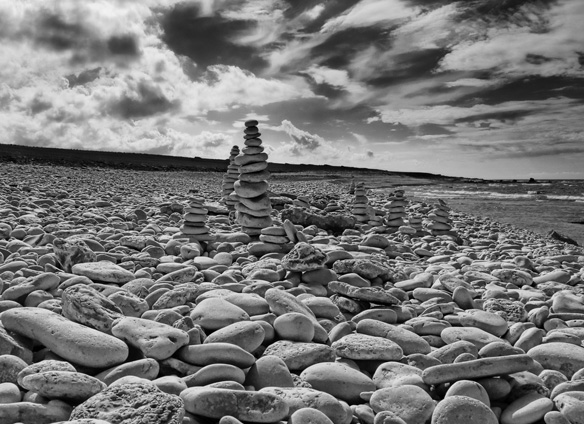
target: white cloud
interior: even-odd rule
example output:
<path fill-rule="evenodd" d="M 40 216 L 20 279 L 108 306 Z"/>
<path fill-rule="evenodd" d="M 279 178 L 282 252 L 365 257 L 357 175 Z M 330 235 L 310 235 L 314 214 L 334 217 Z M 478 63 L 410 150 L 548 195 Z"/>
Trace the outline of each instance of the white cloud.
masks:
<path fill-rule="evenodd" d="M 321 32 L 337 31 L 344 28 L 351 27 L 364 27 L 372 25 L 380 25 L 395 22 L 413 16 L 417 13 L 417 8 L 408 7 L 405 3 L 398 0 L 362 0 L 345 14 L 331 19 L 323 25 Z"/>

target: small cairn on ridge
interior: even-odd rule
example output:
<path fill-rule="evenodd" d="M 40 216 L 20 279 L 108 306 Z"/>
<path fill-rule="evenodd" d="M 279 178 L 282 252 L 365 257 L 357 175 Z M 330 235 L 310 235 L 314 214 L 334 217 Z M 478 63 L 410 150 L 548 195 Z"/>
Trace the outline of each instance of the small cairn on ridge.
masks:
<path fill-rule="evenodd" d="M 366 195 L 366 192 L 363 181 L 355 184 L 355 196 L 353 205 L 351 211 L 357 222 L 361 223 L 365 223 L 369 220 L 368 211 L 368 199 Z"/>
<path fill-rule="evenodd" d="M 197 197 L 190 198 L 189 206 L 184 209 L 184 222 L 180 229 L 181 233 L 188 237 L 191 241 L 195 240 L 200 242 L 203 241 L 211 241 L 215 238 L 210 233 L 210 229 L 206 224 L 208 211 L 204 206 L 204 199 Z"/>
<path fill-rule="evenodd" d="M 399 227 L 405 225 L 404 219 L 407 215 L 406 210 L 407 201 L 404 196 L 404 191 L 400 189 L 394 191 L 388 200 L 389 200 L 384 206 L 385 209 L 387 209 L 386 221 L 386 225 L 389 233 L 394 233 L 398 231 Z"/>
<path fill-rule="evenodd" d="M 239 178 L 234 184 L 234 190 L 239 202 L 235 207 L 237 211 L 236 220 L 242 227 L 242 231 L 251 236 L 259 236 L 262 229 L 272 225 L 271 213 L 272 209 L 270 199 L 268 195 L 268 185 L 267 180 L 270 176 L 267 160 L 268 156 L 264 151 L 260 137 L 257 120 L 247 120 L 245 124 L 244 147 L 239 155 L 235 157 L 234 163 L 239 166 Z"/>
<path fill-rule="evenodd" d="M 234 191 L 234 185 L 235 181 L 237 181 L 239 174 L 238 166 L 234 162 L 235 157 L 239 155 L 240 151 L 238 146 L 236 145 L 231 148 L 229 160 L 229 165 L 228 165 L 226 174 L 224 174 L 222 181 L 222 202 L 226 205 L 229 210 L 234 210 L 237 202 L 228 196 Z"/>

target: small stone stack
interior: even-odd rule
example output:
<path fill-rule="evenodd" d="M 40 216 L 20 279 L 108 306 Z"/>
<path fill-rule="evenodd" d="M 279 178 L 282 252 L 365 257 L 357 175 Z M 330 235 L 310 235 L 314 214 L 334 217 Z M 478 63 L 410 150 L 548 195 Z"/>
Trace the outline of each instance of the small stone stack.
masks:
<path fill-rule="evenodd" d="M 293 205 L 297 207 L 300 207 L 310 209 L 311 205 L 310 204 L 310 200 L 308 197 L 304 196 L 298 196 L 297 198 L 293 200 Z"/>
<path fill-rule="evenodd" d="M 386 220 L 386 225 L 389 233 L 397 232 L 400 226 L 402 226 L 405 224 L 404 219 L 407 215 L 405 208 L 406 208 L 407 202 L 404 196 L 404 190 L 397 190 L 390 196 L 389 201 L 384 206 L 387 211 Z"/>
<path fill-rule="evenodd" d="M 355 180 L 356 179 L 352 178 L 350 183 L 349 190 L 349 194 L 353 195 L 354 194 L 355 194 L 356 185 L 355 184 Z"/>
<path fill-rule="evenodd" d="M 234 159 L 238 156 L 240 152 L 239 147 L 236 145 L 231 148 L 229 160 L 229 163 L 226 174 L 223 176 L 222 185 L 222 202 L 226 205 L 228 209 L 233 210 L 237 201 L 230 198 L 229 196 L 234 190 L 234 184 L 237 180 L 239 176 L 239 167 L 234 163 Z"/>
<path fill-rule="evenodd" d="M 271 203 L 268 194 L 268 185 L 267 180 L 270 176 L 267 160 L 268 156 L 264 151 L 260 137 L 257 120 L 247 120 L 245 124 L 244 136 L 245 146 L 240 154 L 234 159 L 234 163 L 239 166 L 239 178 L 234 184 L 234 190 L 239 202 L 235 207 L 237 211 L 236 220 L 242 227 L 242 231 L 253 236 L 261 235 L 261 229 L 271 226 L 272 222 L 270 215 L 272 211 Z"/>
<path fill-rule="evenodd" d="M 413 215 L 408 217 L 408 225 L 416 230 L 416 232 L 420 232 L 423 231 L 423 226 L 422 221 L 423 223 L 423 217 L 419 215 Z"/>
<path fill-rule="evenodd" d="M 363 182 L 358 182 L 355 187 L 355 197 L 354 202 L 352 208 L 352 213 L 356 220 L 360 223 L 365 223 L 369 220 L 368 209 L 368 199 L 366 195 L 366 191 Z"/>
<path fill-rule="evenodd" d="M 202 241 L 209 241 L 213 240 L 213 236 L 210 234 L 210 230 L 206 223 L 208 210 L 204 206 L 204 199 L 200 198 L 190 198 L 189 206 L 184 209 L 184 222 L 180 229 L 181 232 L 191 240 Z"/>
<path fill-rule="evenodd" d="M 369 219 L 366 223 L 372 227 L 380 227 L 384 225 L 384 211 L 380 210 L 376 208 L 371 205 L 369 205 L 368 209 L 368 213 Z"/>
<path fill-rule="evenodd" d="M 433 235 L 452 235 L 452 221 L 449 215 L 450 208 L 446 204 L 443 200 L 439 199 L 437 203 L 433 205 L 433 208 L 427 216 L 430 221 L 427 227 Z"/>
<path fill-rule="evenodd" d="M 290 242 L 289 238 L 284 227 L 280 226 L 271 226 L 262 229 L 259 237 L 260 241 L 269 244 L 273 244 L 282 247 Z"/>

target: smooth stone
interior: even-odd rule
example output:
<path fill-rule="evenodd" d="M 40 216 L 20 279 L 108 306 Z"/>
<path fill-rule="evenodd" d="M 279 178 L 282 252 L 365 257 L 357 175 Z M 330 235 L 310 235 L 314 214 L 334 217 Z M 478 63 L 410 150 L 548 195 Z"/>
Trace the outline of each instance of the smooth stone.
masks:
<path fill-rule="evenodd" d="M 112 327 L 112 334 L 124 341 L 129 345 L 138 349 L 147 357 L 158 360 L 162 360 L 170 357 L 180 348 L 189 343 L 189 336 L 185 331 L 157 322 L 140 318 L 129 317 L 125 317 L 115 321 Z"/>
<path fill-rule="evenodd" d="M 239 180 L 234 183 L 234 190 L 237 195 L 241 197 L 251 199 L 262 195 L 267 191 L 269 187 L 268 183 L 264 181 L 256 182 L 248 182 Z"/>
<path fill-rule="evenodd" d="M 257 228 L 260 229 L 272 225 L 273 222 L 271 216 L 262 216 L 260 217 L 246 214 L 239 211 L 236 214 L 237 222 L 243 227 L 244 227 L 243 231 L 245 231 L 245 227 Z"/>
<path fill-rule="evenodd" d="M 2 323 L 6 329 L 36 340 L 61 357 L 74 363 L 90 367 L 101 368 L 110 367 L 124 362 L 129 354 L 128 347 L 125 343 L 117 338 L 69 320 L 62 316 L 48 310 L 37 308 L 25 308 L 10 309 L 2 313 L 1 317 Z"/>
<path fill-rule="evenodd" d="M 323 413 L 315 409 L 311 408 L 301 408 L 293 413 L 288 420 L 288 424 L 333 424 L 333 422 Z"/>
<path fill-rule="evenodd" d="M 444 364 L 453 363 L 456 358 L 460 355 L 466 353 L 472 354 L 475 358 L 478 357 L 478 349 L 475 344 L 465 340 L 460 340 L 447 345 L 432 351 L 427 355 L 438 360 Z"/>
<path fill-rule="evenodd" d="M 500 418 L 500 424 L 531 424 L 536 422 L 543 418 L 545 414 L 553 409 L 554 404 L 548 397 L 536 392 L 530 392 L 509 404 L 503 411 Z"/>
<path fill-rule="evenodd" d="M 365 335 L 367 334 L 349 334 L 334 342 L 331 346 L 335 351 L 337 356 L 354 360 L 371 360 L 394 361 L 399 361 L 403 356 L 403 352 L 400 346 L 387 338 Z"/>
<path fill-rule="evenodd" d="M 470 423 L 493 424 L 499 424 L 499 420 L 490 408 L 482 402 L 466 396 L 451 396 L 444 399 L 437 404 L 432 415 L 431 424 L 466 424 Z"/>
<path fill-rule="evenodd" d="M 226 415 L 232 416 L 239 420 L 255 423 L 272 423 L 283 419 L 288 415 L 289 409 L 285 401 L 280 397 L 270 393 L 253 391 L 244 391 L 214 388 L 196 387 L 184 390 L 180 395 L 184 402 L 184 406 L 187 411 L 193 414 L 209 418 L 218 419 Z"/>
<path fill-rule="evenodd" d="M 312 365 L 308 367 L 301 373 L 300 377 L 305 381 L 311 384 L 314 389 L 323 391 L 332 395 L 351 404 L 357 403 L 361 400 L 360 396 L 361 392 L 372 391 L 377 388 L 371 379 L 359 371 L 352 368 L 345 364 L 337 362 L 326 362 Z"/>
<path fill-rule="evenodd" d="M 120 284 L 126 283 L 136 278 L 133 273 L 109 261 L 98 261 L 100 262 L 86 263 L 80 263 L 72 266 L 72 273 L 76 275 L 86 276 L 93 281 L 106 282 Z"/>
<path fill-rule="evenodd" d="M 252 321 L 241 321 L 226 326 L 212 333 L 205 339 L 204 344 L 223 343 L 230 343 L 238 346 L 248 352 L 253 352 L 263 343 L 265 335 L 265 331 L 263 327 L 260 323 Z"/>
<path fill-rule="evenodd" d="M 22 395 L 18 386 L 11 382 L 0 382 L 0 404 L 7 404 L 19 402 L 22 400 Z"/>
<path fill-rule="evenodd" d="M 22 385 L 25 389 L 36 392 L 49 399 L 66 399 L 75 402 L 79 402 L 84 401 L 103 390 L 108 386 L 98 379 L 82 373 L 66 371 L 46 371 L 27 375 L 22 380 Z"/>
<path fill-rule="evenodd" d="M 422 370 L 416 367 L 402 363 L 390 361 L 380 364 L 376 369 L 373 375 L 372 379 L 378 389 L 400 387 L 406 385 L 414 385 L 427 390 L 428 386 L 422 381 Z"/>
<path fill-rule="evenodd" d="M 115 381 L 125 376 L 131 375 L 149 380 L 152 380 L 156 378 L 160 369 L 159 363 L 155 359 L 149 358 L 128 362 L 101 372 L 94 377 L 103 382 L 108 386 Z"/>
<path fill-rule="evenodd" d="M 474 327 L 479 328 L 497 337 L 501 337 L 507 332 L 508 326 L 507 321 L 500 316 L 496 314 L 476 309 L 469 309 L 457 314 L 460 320 L 460 324 L 465 327 Z"/>
<path fill-rule="evenodd" d="M 265 387 L 295 387 L 293 379 L 285 363 L 281 358 L 274 356 L 264 356 L 256 360 L 247 373 L 245 383 L 243 384 L 253 386 L 255 390 L 259 390 Z"/>
<path fill-rule="evenodd" d="M 546 343 L 536 346 L 529 350 L 528 355 L 543 366 L 544 369 L 556 370 L 562 372 L 567 378 L 571 378 L 573 374 L 584 367 L 584 347 L 566 343 L 552 342 L 554 343 Z"/>
<path fill-rule="evenodd" d="M 249 320 L 249 315 L 241 308 L 232 303 L 220 298 L 208 298 L 199 302 L 191 312 L 190 316 L 194 323 L 200 325 L 206 330 L 215 331 L 234 323 Z"/>
<path fill-rule="evenodd" d="M 23 379 L 28 376 L 34 374 L 41 373 L 49 371 L 59 371 L 76 372 L 75 367 L 71 364 L 67 362 L 63 361 L 51 360 L 43 360 L 30 365 L 20 371 L 17 377 L 17 381 L 18 385 L 22 386 Z"/>
<path fill-rule="evenodd" d="M 314 364 L 325 362 L 333 362 L 335 359 L 335 352 L 331 347 L 323 344 L 308 343 L 294 342 L 282 340 L 273 343 L 267 347 L 262 356 L 274 355 L 282 359 L 291 372 L 301 371 Z"/>
<path fill-rule="evenodd" d="M 71 414 L 70 420 L 91 419 L 99 419 L 112 423 L 145 424 L 182 424 L 185 413 L 183 401 L 180 397 L 162 392 L 152 383 L 135 382 L 127 384 L 116 384 L 109 387 L 77 406 Z"/>
<path fill-rule="evenodd" d="M 506 374 L 529 370 L 533 366 L 534 362 L 530 356 L 525 354 L 505 357 L 485 358 L 449 364 L 436 365 L 423 371 L 422 376 L 425 383 L 429 385 L 443 383 L 465 379 L 469 380 Z"/>
<path fill-rule="evenodd" d="M 243 368 L 247 368 L 253 365 L 256 361 L 252 354 L 235 344 L 218 342 L 185 346 L 178 350 L 176 356 L 180 359 L 190 364 L 200 366 L 206 366 L 217 362 L 234 365 Z"/>
<path fill-rule="evenodd" d="M 278 396 L 284 400 L 288 406 L 289 410 L 289 416 L 298 410 L 304 408 L 313 408 L 323 413 L 335 424 L 348 424 L 351 422 L 352 414 L 350 409 L 345 409 L 342 403 L 333 396 L 325 392 L 309 388 L 299 387 L 282 388 L 280 387 L 267 387 L 260 390 L 260 392 L 269 393 Z"/>
<path fill-rule="evenodd" d="M 279 338 L 282 339 L 299 342 L 310 342 L 314 337 L 314 326 L 312 320 L 305 315 L 297 312 L 291 312 L 284 314 L 277 317 L 273 324 L 274 329 Z"/>
<path fill-rule="evenodd" d="M 370 404 L 373 410 L 377 413 L 388 411 L 396 415 L 408 424 L 417 424 L 424 423 L 431 418 L 435 407 L 434 402 L 427 392 L 421 388 L 416 386 L 407 385 L 395 388 L 383 388 L 375 391 L 371 397 Z"/>
<path fill-rule="evenodd" d="M 413 332 L 404 329 L 393 325 L 370 319 L 366 319 L 357 323 L 357 332 L 363 334 L 379 337 L 383 337 L 392 341 L 400 346 L 404 355 L 419 353 L 427 354 L 431 352 L 431 348 L 427 341 Z"/>
<path fill-rule="evenodd" d="M 200 386 L 204 386 L 215 383 L 228 381 L 243 384 L 245 380 L 245 373 L 240 368 L 229 364 L 215 363 L 206 366 L 202 368 L 195 373 L 182 378 L 183 382 L 189 387 Z"/>
<path fill-rule="evenodd" d="M 502 341 L 500 338 L 479 328 L 471 327 L 451 327 L 443 329 L 440 336 L 447 344 L 462 340 L 468 341 L 474 344 L 479 350 L 488 344 L 494 342 L 498 342 Z"/>
<path fill-rule="evenodd" d="M 446 398 L 452 396 L 467 396 L 482 402 L 489 407 L 491 406 L 489 396 L 486 390 L 482 385 L 475 381 L 467 380 L 459 380 L 450 386 L 447 391 L 443 398 Z"/>
<path fill-rule="evenodd" d="M 264 298 L 268 303 L 271 311 L 278 316 L 291 312 L 295 312 L 300 313 L 308 317 L 312 322 L 314 327 L 315 333 L 313 340 L 318 343 L 322 343 L 326 342 L 328 338 L 328 334 L 318 321 L 310 308 L 300 301 L 293 295 L 282 290 L 272 288 L 265 291 Z"/>

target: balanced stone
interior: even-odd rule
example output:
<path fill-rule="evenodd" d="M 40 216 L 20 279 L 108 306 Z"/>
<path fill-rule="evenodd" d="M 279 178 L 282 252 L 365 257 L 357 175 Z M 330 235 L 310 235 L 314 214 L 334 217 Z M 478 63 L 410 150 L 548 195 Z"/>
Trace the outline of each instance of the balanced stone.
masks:
<path fill-rule="evenodd" d="M 128 356 L 128 346 L 122 341 L 117 338 L 77 323 L 73 322 L 62 316 L 46 309 L 25 307 L 13 309 L 3 312 L 1 317 L 2 323 L 7 330 L 23 335 L 39 342 L 61 357 L 74 363 L 90 367 L 98 368 L 109 367 L 124 362 Z"/>

